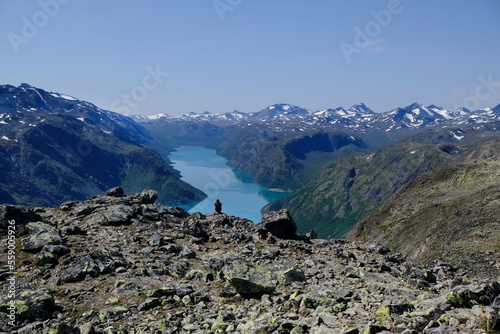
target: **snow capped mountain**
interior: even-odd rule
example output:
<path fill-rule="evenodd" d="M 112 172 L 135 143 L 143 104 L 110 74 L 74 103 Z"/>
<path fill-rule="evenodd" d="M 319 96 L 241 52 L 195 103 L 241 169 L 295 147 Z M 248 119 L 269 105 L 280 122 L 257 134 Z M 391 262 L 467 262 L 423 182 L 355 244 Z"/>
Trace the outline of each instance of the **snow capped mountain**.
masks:
<path fill-rule="evenodd" d="M 34 128 L 48 119 L 58 116 L 79 121 L 83 126 L 82 131 L 87 132 L 99 131 L 105 134 L 119 134 L 125 138 L 129 137 L 128 141 L 133 141 L 137 139 L 133 133 L 139 133 L 143 131 L 139 125 L 130 118 L 117 113 L 101 109 L 91 103 L 64 94 L 49 92 L 24 83 L 18 87 L 7 85 L 0 85 L 0 134 L 16 141 L 18 136 L 30 128 Z"/>
<path fill-rule="evenodd" d="M 467 109 L 463 107 L 455 110 L 450 110 L 434 105 L 425 106 L 416 102 L 404 107 L 399 107 L 383 113 L 377 113 L 362 103 L 356 104 L 347 109 L 340 107 L 314 111 L 298 106 L 283 103 L 271 105 L 260 111 L 251 113 L 246 113 L 235 111 L 228 113 L 212 113 L 206 112 L 199 114 L 193 112 L 177 117 L 149 117 L 148 119 L 140 118 L 135 120 L 142 121 L 154 121 L 158 119 L 168 122 L 190 121 L 199 122 L 209 122 L 219 126 L 241 124 L 247 126 L 256 125 L 273 127 L 275 131 L 304 131 L 308 129 L 331 128 L 342 130 L 351 129 L 359 132 L 380 131 L 391 132 L 395 131 L 416 130 L 434 126 L 461 125 L 476 123 L 483 123 L 500 119 L 500 106 L 473 111 Z"/>
<path fill-rule="evenodd" d="M 288 104 L 274 104 L 258 112 L 253 114 L 254 118 L 263 120 L 264 119 L 270 119 L 283 116 L 294 115 L 309 115 L 309 111 L 301 107 L 296 106 Z"/>
<path fill-rule="evenodd" d="M 353 106 L 349 108 L 347 112 L 350 114 L 363 115 L 370 115 L 375 114 L 375 112 L 369 108 L 363 103 L 358 104 L 354 105 Z"/>

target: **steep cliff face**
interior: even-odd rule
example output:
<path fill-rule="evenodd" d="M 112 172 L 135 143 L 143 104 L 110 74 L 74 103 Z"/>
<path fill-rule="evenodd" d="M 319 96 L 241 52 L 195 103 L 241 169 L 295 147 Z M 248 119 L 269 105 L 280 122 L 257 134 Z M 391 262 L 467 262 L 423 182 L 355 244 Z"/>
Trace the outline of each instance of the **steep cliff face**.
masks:
<path fill-rule="evenodd" d="M 437 259 L 442 259 L 455 265 L 468 268 L 471 274 L 478 272 L 486 272 L 493 278 L 500 274 L 500 143 L 496 141 L 481 145 L 465 154 L 454 164 L 416 179 L 403 190 L 379 209 L 362 219 L 349 235 L 350 239 L 371 242 L 383 242 L 411 258 L 424 263 L 430 263 Z"/>

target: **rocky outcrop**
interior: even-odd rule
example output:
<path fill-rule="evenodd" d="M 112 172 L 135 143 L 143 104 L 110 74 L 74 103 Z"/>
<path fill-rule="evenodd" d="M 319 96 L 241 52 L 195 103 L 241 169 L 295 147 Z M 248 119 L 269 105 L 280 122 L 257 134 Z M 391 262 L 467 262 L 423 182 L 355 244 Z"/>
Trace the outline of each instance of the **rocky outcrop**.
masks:
<path fill-rule="evenodd" d="M 289 213 L 287 209 L 283 209 L 279 211 L 273 211 L 265 214 L 262 218 L 259 224 L 273 235 L 279 238 L 284 239 L 291 239 L 296 237 L 297 226 L 296 225 Z"/>
<path fill-rule="evenodd" d="M 0 205 L 0 235 L 8 234 L 7 233 L 9 223 L 8 222 L 12 220 L 16 222 L 16 226 L 19 228 L 25 225 L 30 222 L 35 222 L 42 221 L 41 216 L 34 212 L 33 208 L 27 208 L 22 206 L 12 205 Z"/>
<path fill-rule="evenodd" d="M 27 214 L 14 217 L 29 217 L 25 222 L 20 218 L 15 251 L 15 271 L 0 266 L 0 282 L 16 295 L 0 294 L 0 331 L 23 333 L 221 333 L 427 333 L 468 333 L 500 330 L 500 282 L 464 276 L 459 269 L 442 262 L 423 267 L 382 245 L 355 243 L 339 240 L 310 239 L 297 236 L 290 238 L 293 226 L 289 225 L 283 239 L 272 230 L 234 216 L 196 213 L 190 214 L 179 208 L 170 208 L 154 203 L 154 191 L 145 191 L 139 194 L 116 196 L 99 196 L 83 202 L 67 202 L 56 208 L 39 208 L 33 211 L 16 208 Z M 46 232 L 55 237 L 36 239 L 35 246 L 23 249 L 23 240 Z M 6 242 L 7 235 L 0 235 L 1 243 Z M 274 217 L 289 216 L 282 213 L 273 213 Z"/>
<path fill-rule="evenodd" d="M 37 252 L 41 250 L 44 246 L 55 245 L 62 245 L 62 240 L 56 228 L 48 224 L 41 222 L 33 222 L 26 225 L 27 232 L 27 236 L 22 239 L 21 238 L 22 250 L 30 252 Z"/>

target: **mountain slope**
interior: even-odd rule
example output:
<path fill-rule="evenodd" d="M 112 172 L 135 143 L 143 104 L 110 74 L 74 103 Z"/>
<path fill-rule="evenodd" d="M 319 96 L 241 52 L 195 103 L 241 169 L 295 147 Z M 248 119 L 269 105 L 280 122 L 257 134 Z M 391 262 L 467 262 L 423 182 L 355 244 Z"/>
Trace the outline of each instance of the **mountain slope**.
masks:
<path fill-rule="evenodd" d="M 316 132 L 285 135 L 276 134 L 271 129 L 260 131 L 248 131 L 234 130 L 228 133 L 227 140 L 218 147 L 218 153 L 229 158 L 228 164 L 234 167 L 242 169 L 248 172 L 254 177 L 254 181 L 270 188 L 278 188 L 286 190 L 296 189 L 310 181 L 332 159 L 355 152 L 366 151 L 368 145 L 359 137 L 341 132 Z"/>
<path fill-rule="evenodd" d="M 410 141 L 400 143 L 389 146 L 369 154 L 357 154 L 335 160 L 326 167 L 318 177 L 292 195 L 267 206 L 264 210 L 275 210 L 282 207 L 289 210 L 298 222 L 298 230 L 304 234 L 314 228 L 321 237 L 334 238 L 343 237 L 355 224 L 362 217 L 388 199 L 408 182 L 420 174 L 444 165 L 450 161 L 453 157 L 434 146 L 421 144 Z"/>
<path fill-rule="evenodd" d="M 500 271 L 500 140 L 480 145 L 459 158 L 459 162 L 418 178 L 412 182 L 402 191 L 380 208 L 360 221 L 349 235 L 350 239 L 362 240 L 370 242 L 387 244 L 390 248 L 401 252 L 410 258 L 427 264 L 440 258 L 456 266 L 469 269 L 470 273 L 486 273 L 491 277 L 499 277 Z"/>
<path fill-rule="evenodd" d="M 160 201 L 164 203 L 185 203 L 203 199 L 204 193 L 179 180 L 179 174 L 165 163 L 159 155 L 150 148 L 154 143 L 146 130 L 131 119 L 115 113 L 103 110 L 90 103 L 65 95 L 49 92 L 24 84 L 20 87 L 8 86 L 0 86 L 0 162 L 2 170 L 0 201 L 26 205 L 55 205 L 65 201 L 83 199 L 93 195 L 100 194 L 110 187 L 122 185 L 127 192 L 136 192 L 147 187 L 159 188 Z"/>

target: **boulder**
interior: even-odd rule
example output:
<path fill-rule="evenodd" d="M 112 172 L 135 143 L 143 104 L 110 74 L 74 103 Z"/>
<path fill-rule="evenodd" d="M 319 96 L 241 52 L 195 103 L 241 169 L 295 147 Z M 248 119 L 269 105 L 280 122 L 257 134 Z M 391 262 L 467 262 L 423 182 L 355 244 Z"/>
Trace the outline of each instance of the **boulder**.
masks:
<path fill-rule="evenodd" d="M 34 222 L 26 224 L 27 233 L 27 237 L 21 239 L 22 249 L 26 251 L 33 252 L 37 252 L 41 250 L 44 246 L 49 245 L 60 245 L 63 243 L 60 235 L 57 229 L 50 225 L 42 222 Z"/>
<path fill-rule="evenodd" d="M 74 282 L 82 280 L 88 275 L 92 277 L 95 277 L 102 274 L 107 274 L 112 272 L 119 267 L 127 267 L 128 264 L 126 259 L 118 252 L 105 249 L 96 250 L 78 259 L 69 267 L 61 271 L 59 275 L 61 280 L 64 282 Z"/>
<path fill-rule="evenodd" d="M 92 224 L 98 224 L 106 226 L 114 226 L 127 225 L 131 223 L 131 220 L 134 216 L 134 210 L 131 206 L 123 204 L 117 204 L 115 205 L 111 205 L 99 211 L 93 213 L 86 217 L 86 221 Z"/>
<path fill-rule="evenodd" d="M 126 194 L 124 194 L 124 190 L 119 186 L 112 188 L 106 191 L 106 196 L 115 197 L 122 197 Z"/>
<path fill-rule="evenodd" d="M 302 270 L 295 267 L 293 267 L 286 270 L 280 274 L 280 280 L 283 284 L 287 285 L 292 283 L 293 282 L 306 282 L 306 278 L 305 274 Z"/>
<path fill-rule="evenodd" d="M 297 227 L 295 223 L 289 213 L 287 209 L 283 209 L 279 211 L 273 211 L 268 213 L 264 215 L 261 221 L 258 225 L 261 225 L 265 229 L 275 236 L 282 239 L 293 239 L 296 235 Z"/>
<path fill-rule="evenodd" d="M 62 256 L 70 253 L 70 250 L 66 246 L 62 245 L 45 245 L 39 253 L 35 255 L 34 260 L 35 260 L 35 264 L 39 266 L 43 266 L 47 264 L 51 264 L 54 265 L 58 264 L 58 258 Z"/>
<path fill-rule="evenodd" d="M 43 218 L 39 214 L 35 213 L 33 209 L 15 205 L 0 205 L 0 235 L 6 235 L 9 223 L 10 220 L 15 222 L 16 229 L 31 222 L 36 222 L 43 221 Z"/>
<path fill-rule="evenodd" d="M 206 215 L 206 219 L 212 224 L 214 224 L 220 226 L 232 226 L 231 222 L 229 218 L 226 214 L 212 213 L 210 213 Z"/>
<path fill-rule="evenodd" d="M 205 230 L 199 220 L 193 217 L 189 217 L 189 218 L 183 220 L 182 225 L 182 231 L 186 234 L 190 235 L 197 238 L 201 238 L 203 240 L 208 240 L 209 236 L 209 235 Z"/>
<path fill-rule="evenodd" d="M 45 291 L 28 289 L 16 294 L 15 305 L 15 310 L 16 320 L 24 320 L 33 321 L 37 319 L 45 320 L 50 318 L 56 309 L 55 300 L 53 296 Z M 8 312 L 9 303 L 9 299 L 2 299 L 0 302 L 0 312 Z"/>
<path fill-rule="evenodd" d="M 236 260 L 225 266 L 224 266 L 222 271 L 225 279 L 229 282 L 240 295 L 245 296 L 255 296 L 274 292 L 276 288 L 276 279 L 273 274 L 261 266 L 247 262 L 243 260 Z"/>
<path fill-rule="evenodd" d="M 158 192 L 150 189 L 146 189 L 142 191 L 139 196 L 142 200 L 142 203 L 145 204 L 151 204 L 155 203 L 158 197 Z"/>

